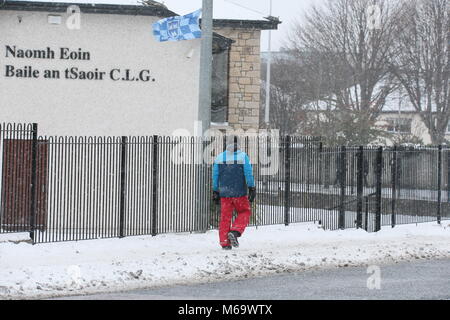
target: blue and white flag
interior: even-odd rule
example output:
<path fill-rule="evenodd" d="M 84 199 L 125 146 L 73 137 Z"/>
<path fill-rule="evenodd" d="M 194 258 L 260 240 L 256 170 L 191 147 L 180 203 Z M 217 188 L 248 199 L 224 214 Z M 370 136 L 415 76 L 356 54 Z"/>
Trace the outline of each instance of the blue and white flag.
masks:
<path fill-rule="evenodd" d="M 189 40 L 199 38 L 201 38 L 202 33 L 199 24 L 199 18 L 201 14 L 201 9 L 200 9 L 192 13 L 182 16 L 169 17 L 161 20 L 153 24 L 153 33 L 157 41 L 161 42 L 168 41 L 172 41 Z"/>

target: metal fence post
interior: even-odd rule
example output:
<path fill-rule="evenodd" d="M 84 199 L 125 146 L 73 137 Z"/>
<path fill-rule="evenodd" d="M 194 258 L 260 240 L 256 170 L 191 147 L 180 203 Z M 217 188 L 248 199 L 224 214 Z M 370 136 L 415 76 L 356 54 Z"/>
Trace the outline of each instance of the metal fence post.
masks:
<path fill-rule="evenodd" d="M 152 230 L 151 235 L 156 237 L 157 233 L 157 222 L 158 200 L 158 182 L 159 178 L 158 167 L 159 154 L 158 141 L 159 136 L 154 134 L 153 139 L 153 151 L 152 176 L 153 180 L 152 187 L 153 191 L 152 196 Z"/>
<path fill-rule="evenodd" d="M 208 229 L 210 219 L 211 207 L 210 209 L 211 203 L 210 198 L 212 187 L 212 172 L 210 172 L 210 168 L 213 166 L 208 164 L 206 159 L 203 158 L 203 151 L 207 149 L 208 145 L 213 141 L 210 136 L 209 139 L 210 140 L 201 138 L 201 148 L 202 156 L 201 161 L 200 168 L 203 184 L 200 188 L 201 188 L 203 192 L 202 197 L 203 201 L 202 205 L 202 209 L 204 212 L 202 216 L 203 225 L 201 226 L 202 232 L 206 232 Z"/>
<path fill-rule="evenodd" d="M 338 172 L 339 173 L 340 193 L 339 217 L 339 219 L 338 224 L 340 229 L 345 229 L 345 199 L 346 177 L 346 148 L 347 147 L 343 146 L 341 147 Z"/>
<path fill-rule="evenodd" d="M 382 183 L 382 177 L 383 155 L 383 147 L 379 147 L 377 151 L 376 158 L 377 167 L 376 168 L 376 202 L 375 223 L 375 230 L 376 232 L 381 230 L 381 215 Z"/>
<path fill-rule="evenodd" d="M 319 186 L 321 186 L 323 182 L 323 173 L 322 175 L 323 169 L 323 144 L 321 141 L 319 144 L 319 155 L 318 153 L 319 161 Z"/>
<path fill-rule="evenodd" d="M 353 195 L 354 193 L 354 181 L 355 163 L 355 158 L 353 153 L 351 153 L 350 156 L 351 157 L 350 168 L 349 167 L 350 171 L 350 194 Z"/>
<path fill-rule="evenodd" d="M 362 221 L 363 199 L 363 194 L 364 180 L 363 182 L 364 176 L 364 158 L 363 160 L 364 155 L 363 146 L 360 146 L 358 151 L 357 158 L 357 228 L 362 228 Z"/>
<path fill-rule="evenodd" d="M 125 237 L 125 208 L 126 186 L 126 173 L 127 151 L 127 137 L 122 135 L 120 147 L 121 152 L 120 187 L 120 195 L 119 228 L 119 237 L 121 238 Z"/>
<path fill-rule="evenodd" d="M 291 138 L 290 136 L 286 136 L 285 147 L 285 157 L 284 161 L 285 163 L 285 195 L 284 200 L 285 222 L 285 226 L 288 226 L 290 222 L 290 218 L 289 214 L 290 208 L 290 182 L 291 176 L 290 172 L 291 144 Z"/>
<path fill-rule="evenodd" d="M 365 231 L 366 231 L 370 230 L 368 228 L 368 224 L 369 208 L 369 196 L 366 196 L 365 199 L 365 217 L 364 221 L 365 227 Z"/>
<path fill-rule="evenodd" d="M 447 154 L 447 202 L 449 202 L 450 204 L 450 152 L 447 148 L 446 150 Z"/>
<path fill-rule="evenodd" d="M 437 214 L 437 220 L 438 224 L 441 224 L 441 199 L 442 179 L 442 145 L 439 145 L 438 150 L 438 195 Z"/>
<path fill-rule="evenodd" d="M 311 158 L 310 160 L 311 154 L 311 148 L 310 143 L 307 143 L 306 146 L 306 162 L 308 170 L 306 170 L 306 186 L 307 188 L 306 190 L 309 194 L 310 190 L 310 172 L 309 168 L 311 167 Z"/>
<path fill-rule="evenodd" d="M 30 238 L 33 244 L 35 244 L 36 214 L 36 200 L 37 166 L 37 156 L 38 150 L 37 139 L 37 135 L 38 127 L 36 123 L 32 123 L 32 138 L 31 157 L 32 161 L 31 166 L 31 178 L 30 193 L 31 191 L 30 200 L 30 216 L 29 220 L 30 226 Z"/>
<path fill-rule="evenodd" d="M 396 203 L 396 199 L 397 179 L 397 146 L 394 146 L 393 149 L 392 169 L 391 171 L 392 191 L 391 215 L 391 227 L 394 228 L 396 224 L 396 217 L 395 213 Z"/>
<path fill-rule="evenodd" d="M 330 168 L 331 164 L 330 164 L 332 156 L 331 158 L 331 155 L 330 148 L 326 148 L 325 154 L 324 155 L 325 159 L 324 164 L 324 188 L 327 189 L 329 188 L 330 184 L 331 177 L 330 176 Z"/>

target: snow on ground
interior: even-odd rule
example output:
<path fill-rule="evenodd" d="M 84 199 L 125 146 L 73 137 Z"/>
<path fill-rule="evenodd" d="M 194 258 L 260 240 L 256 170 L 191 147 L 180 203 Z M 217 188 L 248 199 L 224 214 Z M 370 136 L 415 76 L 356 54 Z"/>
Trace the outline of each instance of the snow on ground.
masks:
<path fill-rule="evenodd" d="M 1 243 L 4 242 L 9 242 L 16 243 L 23 242 L 27 242 L 31 243 L 31 240 L 29 236 L 29 233 L 12 233 L 8 234 L 0 234 L 0 249 L 1 247 Z M 1 228 L 0 230 L 1 232 Z"/>
<path fill-rule="evenodd" d="M 377 233 L 367 233 L 362 230 L 325 231 L 310 223 L 280 226 L 249 228 L 240 240 L 241 246 L 230 251 L 224 251 L 219 247 L 217 231 L 209 231 L 204 234 L 167 234 L 154 237 L 149 236 L 33 245 L 23 242 L 0 242 L 0 299 L 44 298 L 48 297 L 119 291 L 179 284 L 202 283 L 259 276 L 285 272 L 294 272 L 311 269 L 383 264 L 420 259 L 450 258 L 450 223 L 446 221 L 440 226 L 435 223 L 397 226 L 393 229 L 386 227 Z"/>

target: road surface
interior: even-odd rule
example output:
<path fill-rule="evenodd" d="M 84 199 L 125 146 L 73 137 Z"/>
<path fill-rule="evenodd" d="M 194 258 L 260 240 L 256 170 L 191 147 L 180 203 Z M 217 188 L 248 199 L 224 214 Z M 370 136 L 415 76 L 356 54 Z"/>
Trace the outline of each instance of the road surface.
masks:
<path fill-rule="evenodd" d="M 369 269 L 365 267 L 352 267 L 328 270 L 310 271 L 278 275 L 234 281 L 193 285 L 183 285 L 109 294 L 99 294 L 95 295 L 66 297 L 59 299 L 126 300 L 217 300 L 297 300 L 320 299 L 431 299 L 450 299 L 450 259 L 440 260 L 418 261 L 407 263 L 400 263 L 393 265 L 383 265 Z"/>

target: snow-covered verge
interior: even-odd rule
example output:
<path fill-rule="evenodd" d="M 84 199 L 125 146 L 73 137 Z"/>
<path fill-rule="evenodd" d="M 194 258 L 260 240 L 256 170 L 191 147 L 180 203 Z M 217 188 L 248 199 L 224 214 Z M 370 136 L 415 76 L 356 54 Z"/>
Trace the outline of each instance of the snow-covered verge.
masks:
<path fill-rule="evenodd" d="M 201 283 L 313 269 L 381 264 L 420 259 L 436 259 L 450 257 L 450 223 L 446 221 L 440 226 L 435 223 L 399 226 L 393 229 L 387 227 L 377 233 L 367 233 L 362 230 L 325 231 L 312 224 L 249 228 L 240 240 L 241 246 L 230 251 L 223 251 L 218 245 L 217 231 L 210 231 L 204 234 L 173 234 L 113 239 L 33 245 L 22 242 L 0 242 L 0 299 L 44 298 L 48 297 L 119 291 L 177 284 Z"/>
<path fill-rule="evenodd" d="M 11 233 L 9 234 L 0 234 L 0 245 L 4 242 L 10 242 L 15 243 L 26 242 L 31 243 L 31 240 L 29 236 L 29 233 Z"/>

